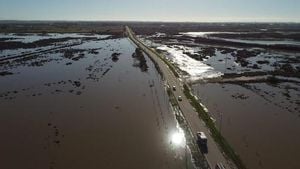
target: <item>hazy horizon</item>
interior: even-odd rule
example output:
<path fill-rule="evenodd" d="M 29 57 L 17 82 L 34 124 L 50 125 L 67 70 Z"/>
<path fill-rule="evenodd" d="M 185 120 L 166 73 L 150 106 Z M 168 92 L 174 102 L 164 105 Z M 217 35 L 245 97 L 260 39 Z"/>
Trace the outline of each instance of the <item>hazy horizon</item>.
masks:
<path fill-rule="evenodd" d="M 246 23 L 244 24 L 250 23 L 248 24 L 255 23 L 268 23 L 273 24 L 271 23 L 277 24 L 275 23 L 281 24 L 279 23 L 294 24 L 300 24 L 300 21 L 163 21 L 155 20 L 151 21 L 133 20 L 49 20 L 37 20 L 39 19 L 34 20 L 24 19 L 20 20 L 16 19 L 0 19 L 0 22 L 132 22 L 153 23 Z"/>
<path fill-rule="evenodd" d="M 18 0 L 0 0 L 0 20 L 5 20 L 56 21 L 136 21 L 159 22 L 300 22 L 300 11 L 298 10 L 300 6 L 300 1 L 294 0 L 287 0 L 283 1 L 279 0 L 197 0 L 187 0 L 184 2 L 177 0 L 154 0 L 150 1 L 128 0 L 125 2 L 118 0 L 91 0 L 87 2 L 83 0 L 55 0 L 51 1 L 41 0 L 27 0 L 26 2 Z"/>

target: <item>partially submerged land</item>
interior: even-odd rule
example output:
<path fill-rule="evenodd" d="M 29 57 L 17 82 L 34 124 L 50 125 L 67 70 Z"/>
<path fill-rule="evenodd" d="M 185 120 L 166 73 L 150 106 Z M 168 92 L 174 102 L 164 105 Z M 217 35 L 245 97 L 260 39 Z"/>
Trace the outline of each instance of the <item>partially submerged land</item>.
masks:
<path fill-rule="evenodd" d="M 119 36 L 107 33 L 103 34 L 57 33 L 41 36 L 34 33 L 26 33 L 26 37 L 8 34 L 0 35 L 4 37 L 11 36 L 20 43 L 30 44 L 36 41 L 66 37 L 65 41 L 49 43 L 31 48 L 24 48 L 4 49 L 0 51 L 1 63 L 0 68 L 1 72 L 0 81 L 1 88 L 0 95 L 1 128 L 0 133 L 3 137 L 0 142 L 2 162 L 1 166 L 8 168 L 125 168 L 142 168 L 146 166 L 150 168 L 194 168 L 189 149 L 186 145 L 185 139 L 172 111 L 168 100 L 168 96 L 160 74 L 157 68 L 147 56 L 143 54 L 120 32 Z"/>
<path fill-rule="evenodd" d="M 197 24 L 189 23 L 185 24 L 165 23 L 151 23 L 143 25 L 133 25 L 133 28 L 145 43 L 163 55 L 172 65 L 179 76 L 189 82 L 192 87 L 193 92 L 207 108 L 210 118 L 239 155 L 248 168 L 285 168 L 287 163 L 292 168 L 297 168 L 295 149 L 299 150 L 299 137 L 292 134 L 287 134 L 287 130 L 297 132 L 299 128 L 299 96 L 300 52 L 299 38 L 300 28 L 299 24 L 261 24 L 227 23 Z M 277 140 L 279 130 L 281 139 Z M 276 124 L 282 124 L 280 130 Z M 260 129 L 259 133 L 255 132 Z M 285 154 L 283 158 L 281 154 Z"/>
<path fill-rule="evenodd" d="M 33 159 L 38 159 L 37 166 L 44 168 L 76 167 L 83 168 L 89 163 L 91 168 L 103 167 L 108 168 L 142 168 L 146 165 L 153 168 L 191 168 L 195 165 L 203 167 L 204 163 L 195 159 L 202 159 L 193 146 L 186 122 L 176 104 L 176 99 L 163 83 L 165 78 L 158 64 L 124 37 L 124 25 L 130 25 L 142 41 L 154 50 L 175 76 L 188 84 L 184 86 L 184 93 L 209 128 L 213 137 L 226 154 L 241 168 L 298 168 L 297 160 L 300 137 L 290 134 L 299 132 L 300 63 L 299 56 L 299 24 L 289 24 L 187 23 L 68 22 L 0 22 L 0 80 L 1 88 L 0 95 L 1 105 L 2 133 L 7 136 L 1 143 L 4 147 L 6 166 L 14 159 L 14 153 L 27 158 L 16 165 L 32 167 Z M 181 133 L 183 128 L 186 137 L 177 145 L 170 135 Z M 121 154 L 123 159 L 117 164 L 113 162 L 116 158 L 115 154 Z M 82 152 L 86 158 L 80 160 L 73 166 L 73 158 L 81 158 Z M 157 158 L 157 163 L 148 163 L 147 158 Z M 84 145 L 80 151 L 76 145 Z M 14 131 L 15 135 L 9 134 L 10 130 Z M 15 145 L 20 145 L 19 149 L 14 149 Z M 28 151 L 35 155 L 28 156 Z M 141 163 L 130 163 L 137 160 Z M 152 147 L 151 150 L 144 147 Z"/>

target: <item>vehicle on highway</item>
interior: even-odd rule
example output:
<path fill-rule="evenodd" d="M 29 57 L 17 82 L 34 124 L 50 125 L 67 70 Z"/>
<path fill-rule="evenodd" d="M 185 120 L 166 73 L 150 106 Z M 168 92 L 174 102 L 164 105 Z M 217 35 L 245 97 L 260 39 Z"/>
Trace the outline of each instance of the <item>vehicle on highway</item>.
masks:
<path fill-rule="evenodd" d="M 204 154 L 207 154 L 208 152 L 207 142 L 207 138 L 205 134 L 203 133 L 205 132 L 197 132 L 197 143 L 201 152 Z"/>
<path fill-rule="evenodd" d="M 215 169 L 225 169 L 224 165 L 222 163 L 218 163 L 217 165 L 216 163 Z"/>
<path fill-rule="evenodd" d="M 202 145 L 206 145 L 207 143 L 207 138 L 205 134 L 203 133 L 205 132 L 197 132 L 197 142 Z"/>
<path fill-rule="evenodd" d="M 174 86 L 172 87 L 173 91 L 176 91 L 176 86 Z"/>
<path fill-rule="evenodd" d="M 178 101 L 182 101 L 182 96 L 178 96 Z"/>

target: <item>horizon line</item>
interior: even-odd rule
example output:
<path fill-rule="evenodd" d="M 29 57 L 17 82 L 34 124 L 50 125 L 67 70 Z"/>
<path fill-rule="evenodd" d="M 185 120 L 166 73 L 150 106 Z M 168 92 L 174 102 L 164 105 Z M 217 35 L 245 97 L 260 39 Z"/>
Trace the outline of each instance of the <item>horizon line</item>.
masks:
<path fill-rule="evenodd" d="M 44 19 L 46 20 L 35 19 L 31 20 L 27 19 L 0 19 L 0 22 L 132 22 L 159 23 L 290 23 L 299 24 L 300 22 L 300 21 L 236 21 L 238 20 L 234 21 L 169 21 L 147 20 L 149 21 L 141 20 L 100 20 L 90 20 L 86 19 L 72 20 L 52 20 Z"/>

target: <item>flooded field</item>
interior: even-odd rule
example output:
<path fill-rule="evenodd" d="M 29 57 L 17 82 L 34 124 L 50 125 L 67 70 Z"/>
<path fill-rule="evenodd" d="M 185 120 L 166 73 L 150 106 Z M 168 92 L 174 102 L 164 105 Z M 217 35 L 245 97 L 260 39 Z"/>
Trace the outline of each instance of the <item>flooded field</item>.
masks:
<path fill-rule="evenodd" d="M 173 64 L 183 80 L 190 82 L 193 92 L 208 109 L 209 114 L 222 134 L 229 142 L 248 168 L 253 169 L 270 168 L 274 169 L 287 168 L 292 169 L 300 167 L 298 160 L 300 149 L 300 139 L 299 135 L 300 127 L 300 61 L 298 31 L 284 33 L 279 31 L 257 30 L 247 30 L 247 32 L 229 32 L 226 28 L 213 32 L 197 32 L 181 31 L 176 28 L 166 26 L 158 32 L 140 35 L 143 41 L 165 55 L 167 60 Z"/>
<path fill-rule="evenodd" d="M 244 86 L 229 84 L 199 84 L 193 85 L 193 91 L 200 98 L 202 102 L 208 109 L 217 126 L 221 132 L 229 142 L 235 149 L 245 163 L 250 168 L 271 168 L 275 169 L 286 168 L 292 169 L 299 168 L 298 158 L 300 155 L 300 137 L 299 133 L 300 125 L 300 114 L 299 109 L 300 87 L 292 84 L 280 84 L 281 89 L 276 87 L 272 87 L 267 84 L 260 83 L 249 85 L 246 89 Z M 281 90 L 285 90 L 286 85 L 293 88 L 287 89 L 291 96 L 287 99 Z M 254 88 L 258 89 L 255 91 L 251 90 Z"/>
<path fill-rule="evenodd" d="M 192 168 L 189 152 L 183 135 L 177 123 L 161 78 L 154 65 L 146 56 L 142 59 L 134 57 L 135 47 L 127 38 L 109 36 L 66 34 L 47 36 L 60 41 L 50 40 L 42 36 L 32 35 L 23 36 L 2 35 L 1 43 L 10 42 L 17 42 L 14 48 L 8 48 L 0 50 L 0 135 L 1 167 L 9 169 L 21 168 L 32 169 L 47 168 L 52 169 L 75 168 L 129 168 L 162 168 Z M 36 47 L 28 45 L 40 40 Z"/>

